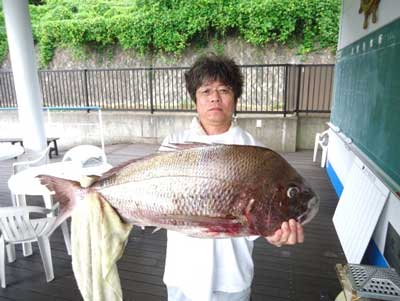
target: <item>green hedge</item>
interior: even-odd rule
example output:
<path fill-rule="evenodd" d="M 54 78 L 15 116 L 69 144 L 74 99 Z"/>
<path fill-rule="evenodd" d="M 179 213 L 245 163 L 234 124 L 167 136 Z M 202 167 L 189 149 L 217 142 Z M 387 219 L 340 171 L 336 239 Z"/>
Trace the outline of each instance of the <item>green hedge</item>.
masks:
<path fill-rule="evenodd" d="M 69 47 L 80 49 L 85 46 L 103 47 L 118 44 L 124 49 L 133 49 L 141 53 L 152 52 L 167 52 L 179 55 L 186 47 L 192 44 L 204 45 L 212 37 L 220 38 L 229 35 L 235 35 L 254 45 L 261 47 L 269 42 L 290 43 L 298 46 L 301 54 L 320 48 L 335 47 L 337 41 L 340 0 L 199 0 L 195 1 L 179 0 L 138 0 L 134 1 L 102 0 L 47 0 L 41 5 L 30 5 L 30 9 L 34 39 L 38 45 L 41 65 L 45 66 L 51 61 L 56 47 Z M 4 16 L 0 14 L 0 58 L 4 58 L 7 48 L 4 26 Z"/>

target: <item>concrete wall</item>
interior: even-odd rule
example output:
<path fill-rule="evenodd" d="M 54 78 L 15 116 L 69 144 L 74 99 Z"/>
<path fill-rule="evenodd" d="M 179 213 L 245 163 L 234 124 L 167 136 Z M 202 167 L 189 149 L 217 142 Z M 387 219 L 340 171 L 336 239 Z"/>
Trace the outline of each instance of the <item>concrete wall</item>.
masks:
<path fill-rule="evenodd" d="M 325 123 L 329 120 L 329 116 L 279 116 L 248 114 L 239 114 L 236 120 L 239 126 L 251 133 L 258 140 L 270 148 L 279 151 L 292 152 L 298 149 L 313 149 L 315 133 L 323 131 L 326 127 Z M 188 128 L 195 113 L 151 113 L 104 111 L 101 115 L 105 144 L 130 143 L 138 142 L 151 143 L 161 143 L 164 137 L 170 133 Z M 101 130 L 99 124 L 99 111 L 53 111 L 48 114 L 44 112 L 46 131 L 48 137 L 60 137 L 59 144 L 60 149 L 68 149 L 75 145 L 82 144 L 95 144 L 100 145 Z M 18 116 L 17 111 L 0 111 L 0 137 L 10 137 L 21 136 L 21 129 L 19 129 Z"/>
<path fill-rule="evenodd" d="M 301 114 L 298 118 L 297 126 L 296 145 L 296 149 L 313 149 L 315 141 L 315 135 L 318 131 L 320 133 L 326 130 L 329 127 L 325 124 L 329 119 L 329 114 L 322 114 L 318 115 L 308 115 L 302 116 Z"/>

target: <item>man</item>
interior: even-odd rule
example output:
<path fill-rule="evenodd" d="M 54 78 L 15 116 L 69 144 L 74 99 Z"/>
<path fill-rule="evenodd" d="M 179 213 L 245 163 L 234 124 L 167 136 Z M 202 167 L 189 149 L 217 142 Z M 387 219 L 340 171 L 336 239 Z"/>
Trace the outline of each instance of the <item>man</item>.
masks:
<path fill-rule="evenodd" d="M 167 253 L 165 266 L 164 281 L 167 287 L 169 301 L 248 301 L 250 297 L 250 289 L 254 271 L 252 257 L 252 253 L 255 237 L 247 237 L 216 239 L 194 238 L 172 231 L 168 231 Z M 170 135 L 164 140 L 163 145 L 171 143 L 197 142 L 251 145 L 260 145 L 251 135 L 234 124 L 232 118 L 237 101 L 242 92 L 243 78 L 239 68 L 233 60 L 220 56 L 210 55 L 199 58 L 185 75 L 186 85 L 189 93 L 196 106 L 198 116 L 193 119 L 189 130 Z M 281 229 L 277 230 L 274 235 L 266 238 L 268 242 L 279 247 L 284 244 L 292 244 L 304 242 L 303 227 L 294 220 L 282 223 Z"/>

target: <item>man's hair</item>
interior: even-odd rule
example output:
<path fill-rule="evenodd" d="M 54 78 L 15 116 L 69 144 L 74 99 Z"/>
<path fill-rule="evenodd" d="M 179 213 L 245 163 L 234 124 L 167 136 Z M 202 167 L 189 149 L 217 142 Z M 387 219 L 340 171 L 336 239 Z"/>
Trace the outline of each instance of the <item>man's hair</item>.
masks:
<path fill-rule="evenodd" d="M 209 55 L 204 55 L 198 58 L 192 66 L 189 71 L 185 72 L 186 87 L 193 101 L 196 103 L 196 92 L 199 87 L 211 81 L 217 80 L 233 89 L 235 104 L 242 93 L 243 81 L 243 76 L 238 66 L 233 59 L 220 55 L 208 54 Z"/>

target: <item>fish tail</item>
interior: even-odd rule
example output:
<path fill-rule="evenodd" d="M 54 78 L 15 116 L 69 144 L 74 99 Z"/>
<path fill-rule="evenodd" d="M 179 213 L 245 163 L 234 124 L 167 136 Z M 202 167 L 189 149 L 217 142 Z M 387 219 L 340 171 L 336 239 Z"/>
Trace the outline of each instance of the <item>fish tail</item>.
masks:
<path fill-rule="evenodd" d="M 80 192 L 84 192 L 79 182 L 56 177 L 47 175 L 38 175 L 37 177 L 40 181 L 41 184 L 46 186 L 49 190 L 55 193 L 54 197 L 55 201 L 59 203 L 59 211 L 57 216 L 57 220 L 56 224 L 59 225 L 69 217 L 71 216 L 72 212 L 75 207 L 77 203 L 77 196 Z"/>

